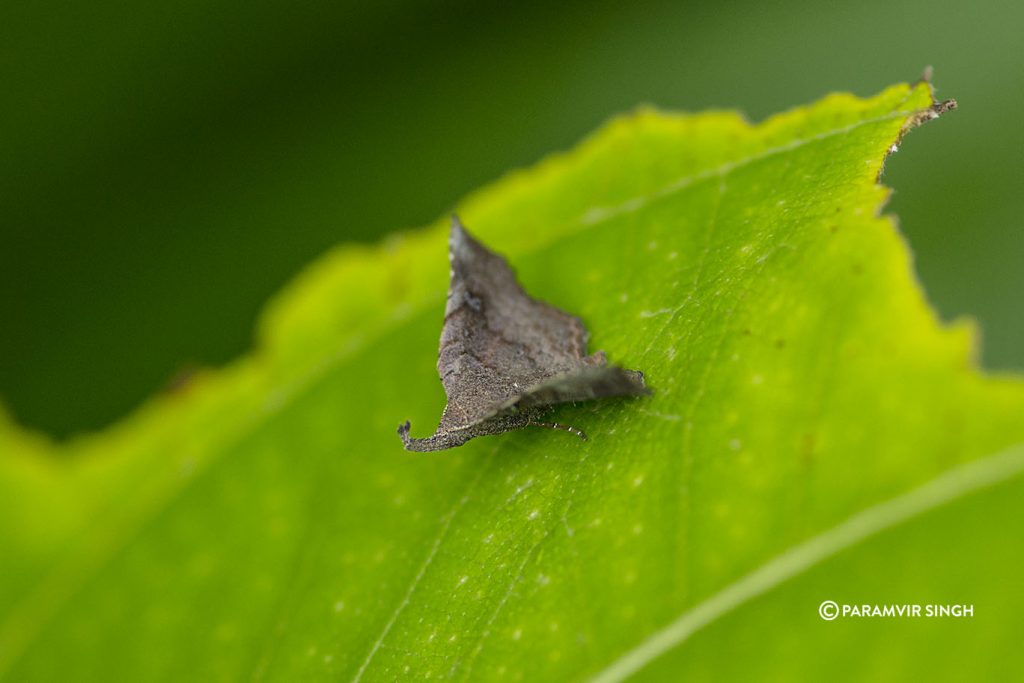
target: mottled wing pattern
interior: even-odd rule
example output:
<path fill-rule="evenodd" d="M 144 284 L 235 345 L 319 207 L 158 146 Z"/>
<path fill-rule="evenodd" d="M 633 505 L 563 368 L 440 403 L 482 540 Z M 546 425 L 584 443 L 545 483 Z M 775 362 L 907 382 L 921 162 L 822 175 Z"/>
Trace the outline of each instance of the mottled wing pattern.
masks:
<path fill-rule="evenodd" d="M 452 430 L 474 424 L 494 415 L 502 406 L 531 387 L 579 368 L 604 364 L 604 354 L 585 356 L 588 333 L 578 319 L 531 297 L 522 289 L 505 260 L 482 245 L 466 232 L 457 219 L 453 220 L 450 241 L 451 279 L 437 365 L 448 400 L 438 430 Z"/>

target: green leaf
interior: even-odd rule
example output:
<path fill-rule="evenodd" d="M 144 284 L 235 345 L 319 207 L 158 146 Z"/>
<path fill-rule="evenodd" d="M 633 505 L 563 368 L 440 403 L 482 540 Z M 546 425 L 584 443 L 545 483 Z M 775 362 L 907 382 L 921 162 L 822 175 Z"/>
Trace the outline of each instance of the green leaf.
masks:
<path fill-rule="evenodd" d="M 105 432 L 57 445 L 5 423 L 0 429 L 0 672 L 6 680 L 380 680 L 438 678 L 461 680 L 618 680 L 633 673 L 675 681 L 680 674 L 755 677 L 867 673 L 877 679 L 913 671 L 954 678 L 974 675 L 979 657 L 932 657 L 941 648 L 996 652 L 1021 609 L 990 610 L 971 621 L 899 622 L 911 645 L 884 638 L 890 624 L 820 621 L 821 600 L 971 602 L 1000 598 L 1024 608 L 1024 596 L 991 589 L 1021 558 L 1020 547 L 989 552 L 1001 538 L 993 514 L 1020 521 L 1021 450 L 1004 450 L 1024 439 L 1024 386 L 1019 379 L 984 377 L 973 364 L 971 324 L 941 325 L 926 304 L 893 221 L 878 214 L 888 192 L 876 183 L 886 154 L 909 128 L 936 115 L 929 87 L 896 86 L 867 101 L 839 94 L 752 126 L 728 111 L 684 116 L 643 110 L 612 122 L 571 152 L 512 175 L 468 198 L 459 210 L 467 226 L 515 265 L 526 290 L 582 317 L 611 361 L 646 372 L 654 397 L 561 407 L 555 417 L 589 433 L 586 444 L 559 431 L 523 430 L 426 457 L 403 452 L 394 428 L 408 418 L 419 435 L 430 431 L 445 401 L 434 367 L 447 278 L 444 222 L 373 248 L 342 247 L 311 266 L 267 309 L 256 352 L 225 369 L 200 375 Z M 941 545 L 948 536 L 974 550 L 966 555 Z M 738 638 L 748 659 L 731 654 Z"/>

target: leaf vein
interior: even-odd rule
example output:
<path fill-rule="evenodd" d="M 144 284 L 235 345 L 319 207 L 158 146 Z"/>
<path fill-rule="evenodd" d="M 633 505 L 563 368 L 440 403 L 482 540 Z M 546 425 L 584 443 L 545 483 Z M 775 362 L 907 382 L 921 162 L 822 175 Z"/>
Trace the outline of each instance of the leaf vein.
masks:
<path fill-rule="evenodd" d="M 616 683 L 627 679 L 655 660 L 686 641 L 695 633 L 734 610 L 834 556 L 876 535 L 944 505 L 982 490 L 1024 475 L 1024 444 L 1019 444 L 999 453 L 954 467 L 916 488 L 853 515 L 836 526 L 789 549 L 696 605 L 616 659 L 590 679 L 590 683 Z"/>

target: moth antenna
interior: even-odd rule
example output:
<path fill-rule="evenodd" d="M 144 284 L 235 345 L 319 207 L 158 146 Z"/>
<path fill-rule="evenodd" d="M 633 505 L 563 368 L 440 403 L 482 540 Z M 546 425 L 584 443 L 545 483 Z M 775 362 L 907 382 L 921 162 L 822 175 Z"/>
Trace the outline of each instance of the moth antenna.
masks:
<path fill-rule="evenodd" d="M 566 431 L 578 436 L 581 440 L 586 441 L 588 440 L 587 435 L 582 431 L 574 427 L 557 423 L 542 422 L 530 420 L 527 426 L 535 426 L 559 430 Z"/>

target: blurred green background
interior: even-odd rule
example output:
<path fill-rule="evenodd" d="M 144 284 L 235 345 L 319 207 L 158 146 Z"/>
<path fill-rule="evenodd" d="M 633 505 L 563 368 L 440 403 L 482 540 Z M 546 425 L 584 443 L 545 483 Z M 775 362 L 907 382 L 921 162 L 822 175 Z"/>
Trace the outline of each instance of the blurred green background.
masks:
<path fill-rule="evenodd" d="M 505 3 L 391 1 L 370 3 L 203 0 L 4 3 L 0 10 L 0 395 L 19 421 L 59 436 L 99 428 L 125 413 L 189 365 L 221 365 L 251 346 L 254 317 L 268 297 L 308 262 L 333 245 L 421 225 L 449 209 L 460 196 L 508 171 L 570 146 L 609 117 L 644 102 L 672 109 L 738 108 L 755 120 L 841 89 L 867 95 L 933 67 L 940 96 L 958 98 L 960 110 L 910 136 L 886 167 L 885 182 L 897 190 L 888 209 L 898 214 L 929 296 L 946 319 L 969 312 L 984 328 L 982 361 L 992 369 L 1024 369 L 1024 192 L 1023 73 L 1020 42 L 1024 3 L 870 0 L 856 3 L 761 2 Z"/>

